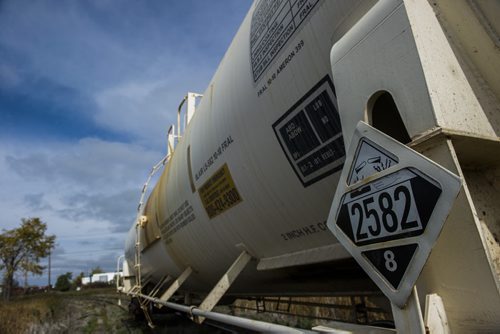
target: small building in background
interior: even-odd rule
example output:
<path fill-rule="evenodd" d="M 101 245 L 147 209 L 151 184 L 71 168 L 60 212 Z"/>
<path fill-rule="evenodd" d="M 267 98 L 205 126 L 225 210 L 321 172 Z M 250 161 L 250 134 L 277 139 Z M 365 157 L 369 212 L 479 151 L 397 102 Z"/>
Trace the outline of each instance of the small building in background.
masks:
<path fill-rule="evenodd" d="M 108 272 L 104 273 L 97 273 L 87 277 L 82 277 L 82 285 L 87 285 L 93 283 L 105 283 L 110 284 L 114 281 L 116 276 L 120 277 L 124 276 L 122 272 Z"/>

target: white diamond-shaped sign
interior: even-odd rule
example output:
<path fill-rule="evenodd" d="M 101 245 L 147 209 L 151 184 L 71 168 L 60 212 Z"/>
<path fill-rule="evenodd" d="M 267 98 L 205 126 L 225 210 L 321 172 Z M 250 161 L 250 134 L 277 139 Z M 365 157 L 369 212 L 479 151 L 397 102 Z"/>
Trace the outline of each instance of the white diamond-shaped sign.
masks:
<path fill-rule="evenodd" d="M 390 300 L 400 307 L 404 306 L 423 267 L 437 239 L 461 186 L 460 178 L 427 158 L 363 122 L 359 122 L 352 139 L 327 222 L 328 227 Z"/>

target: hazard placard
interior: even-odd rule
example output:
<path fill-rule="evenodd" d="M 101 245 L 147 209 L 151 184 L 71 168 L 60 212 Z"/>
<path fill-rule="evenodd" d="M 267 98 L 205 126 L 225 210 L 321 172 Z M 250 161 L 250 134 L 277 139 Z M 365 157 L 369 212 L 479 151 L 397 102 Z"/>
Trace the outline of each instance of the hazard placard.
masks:
<path fill-rule="evenodd" d="M 460 178 L 420 154 L 364 123 L 359 122 L 353 137 L 327 222 L 329 228 L 392 302 L 400 307 L 404 305 L 437 239 L 461 186 Z"/>
<path fill-rule="evenodd" d="M 348 184 L 350 185 L 359 181 L 375 173 L 386 169 L 398 163 L 398 158 L 393 154 L 366 138 L 362 138 L 359 142 L 355 154 L 355 159 L 351 166 L 348 178 Z"/>
<path fill-rule="evenodd" d="M 367 183 L 361 188 L 346 193 L 341 202 L 341 206 L 336 223 L 352 242 L 358 246 L 409 237 L 423 234 L 433 210 L 442 191 L 439 183 L 417 170 L 412 168 L 404 168 L 379 179 Z"/>

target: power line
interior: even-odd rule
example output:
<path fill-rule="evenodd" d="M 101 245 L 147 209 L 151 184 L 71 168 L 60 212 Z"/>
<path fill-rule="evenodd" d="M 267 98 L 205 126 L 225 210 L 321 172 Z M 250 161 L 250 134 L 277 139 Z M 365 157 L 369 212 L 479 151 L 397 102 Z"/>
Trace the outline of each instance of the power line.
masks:
<path fill-rule="evenodd" d="M 57 235 L 56 233 L 56 239 L 68 239 L 81 238 L 96 237 L 103 236 L 101 237 L 112 236 L 119 236 L 127 233 L 129 232 L 119 232 L 115 233 L 105 233 L 85 234 L 65 235 Z"/>
<path fill-rule="evenodd" d="M 105 251 L 122 250 L 124 250 L 123 246 L 122 248 L 116 248 L 102 249 L 96 250 L 84 251 L 80 251 L 66 252 L 60 255 L 66 254 L 70 254 L 87 253 L 100 252 Z"/>
<path fill-rule="evenodd" d="M 124 250 L 123 246 L 122 248 L 115 248 L 103 249 L 99 249 L 83 251 L 77 251 L 67 252 L 55 254 L 55 255 L 62 256 L 68 254 L 75 254 L 90 253 L 107 251 L 120 250 Z"/>

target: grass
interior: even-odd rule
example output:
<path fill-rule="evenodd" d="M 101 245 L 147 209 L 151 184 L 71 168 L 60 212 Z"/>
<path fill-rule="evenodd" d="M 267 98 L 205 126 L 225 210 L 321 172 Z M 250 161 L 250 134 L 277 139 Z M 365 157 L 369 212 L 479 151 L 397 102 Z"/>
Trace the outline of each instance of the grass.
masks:
<path fill-rule="evenodd" d="M 2 320 L 0 323 L 0 333 L 20 333 L 25 332 L 29 329 L 31 325 L 53 320 L 62 309 L 61 300 L 55 296 L 51 295 L 40 295 L 29 299 L 25 298 L 21 298 L 7 302 L 0 302 L 0 317 Z"/>
<path fill-rule="evenodd" d="M 113 289 L 90 289 L 88 290 L 67 292 L 63 293 L 53 291 L 48 293 L 43 293 L 35 295 L 20 296 L 8 302 L 0 301 L 0 333 L 48 332 L 53 333 L 124 333 L 128 332 L 121 321 L 129 319 L 126 307 L 116 305 L 119 297 Z M 127 305 L 128 301 L 123 300 L 121 305 Z"/>

